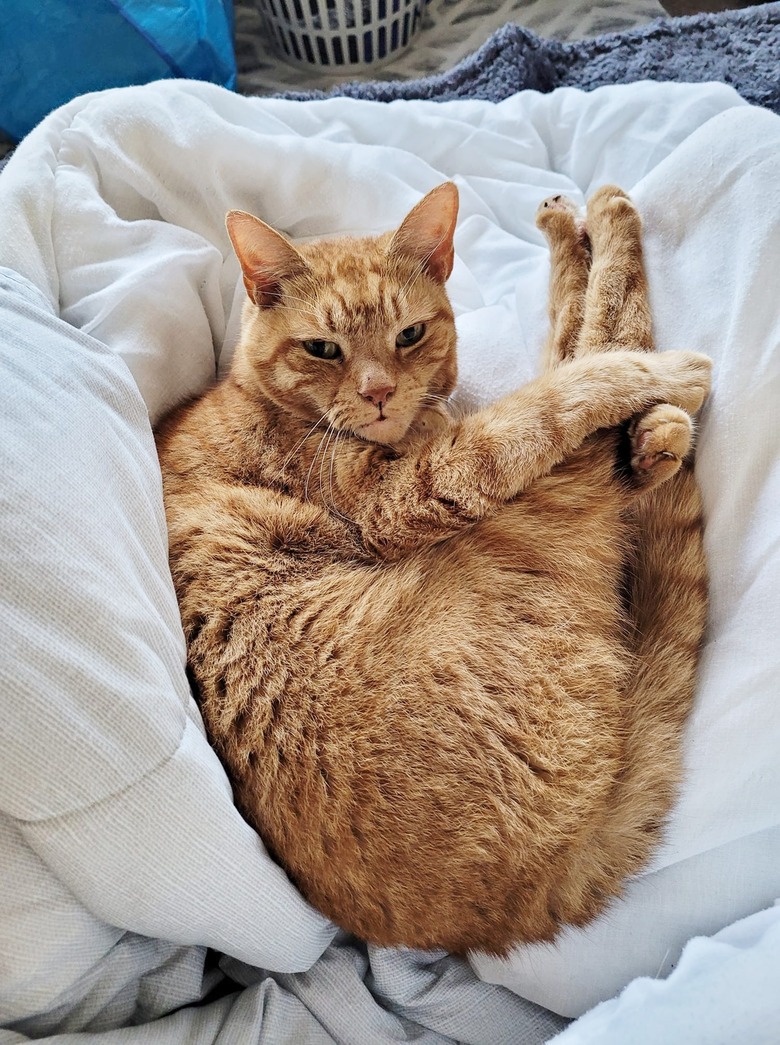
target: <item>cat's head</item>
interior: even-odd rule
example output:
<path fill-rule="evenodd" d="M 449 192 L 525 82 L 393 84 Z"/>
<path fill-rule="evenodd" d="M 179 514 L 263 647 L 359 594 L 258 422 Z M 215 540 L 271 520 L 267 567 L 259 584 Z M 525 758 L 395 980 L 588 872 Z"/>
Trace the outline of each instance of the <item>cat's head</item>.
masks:
<path fill-rule="evenodd" d="M 366 440 L 395 445 L 429 412 L 438 413 L 456 382 L 455 328 L 452 311 L 444 286 L 453 265 L 453 237 L 458 207 L 457 188 L 446 182 L 428 193 L 411 211 L 396 230 L 376 237 L 330 239 L 294 246 L 286 238 L 252 215 L 232 210 L 227 217 L 228 231 L 241 266 L 249 300 L 245 306 L 241 339 L 232 368 L 235 379 L 247 389 L 268 398 L 296 417 L 353 433 Z"/>

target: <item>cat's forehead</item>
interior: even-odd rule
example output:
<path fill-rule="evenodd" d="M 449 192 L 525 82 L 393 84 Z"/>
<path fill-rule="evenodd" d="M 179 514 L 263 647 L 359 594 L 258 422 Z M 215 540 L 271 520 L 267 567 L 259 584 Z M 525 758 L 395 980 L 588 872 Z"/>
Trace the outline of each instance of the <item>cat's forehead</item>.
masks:
<path fill-rule="evenodd" d="M 368 238 L 344 238 L 337 240 L 324 240 L 308 244 L 300 250 L 318 278 L 323 281 L 346 283 L 354 287 L 359 286 L 362 281 L 367 281 L 369 285 L 376 285 L 379 279 L 387 276 L 390 269 L 388 252 L 380 240 Z"/>
<path fill-rule="evenodd" d="M 314 279 L 313 292 L 317 304 L 334 327 L 362 326 L 373 323 L 394 323 L 401 320 L 410 303 L 411 280 L 408 272 L 391 257 L 382 240 L 354 240 L 312 243 L 304 253 Z"/>

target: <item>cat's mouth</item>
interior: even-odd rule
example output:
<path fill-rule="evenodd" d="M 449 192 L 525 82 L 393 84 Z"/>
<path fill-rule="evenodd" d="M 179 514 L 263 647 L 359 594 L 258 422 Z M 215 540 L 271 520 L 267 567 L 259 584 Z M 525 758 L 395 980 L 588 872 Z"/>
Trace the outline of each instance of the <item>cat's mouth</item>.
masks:
<path fill-rule="evenodd" d="M 413 429 L 422 435 L 429 434 L 437 430 L 443 419 L 449 418 L 449 412 L 446 408 L 446 399 L 441 396 L 435 396 L 435 402 L 428 404 L 421 402 L 416 410 L 400 410 L 399 406 L 388 415 L 380 408 L 378 414 L 368 421 L 360 423 L 353 423 L 349 426 L 354 435 L 367 441 L 394 446 L 405 440 Z"/>
<path fill-rule="evenodd" d="M 405 435 L 408 428 L 408 423 L 399 417 L 389 417 L 381 411 L 378 416 L 367 422 L 354 427 L 353 431 L 361 438 L 374 442 L 390 444 L 398 441 Z"/>

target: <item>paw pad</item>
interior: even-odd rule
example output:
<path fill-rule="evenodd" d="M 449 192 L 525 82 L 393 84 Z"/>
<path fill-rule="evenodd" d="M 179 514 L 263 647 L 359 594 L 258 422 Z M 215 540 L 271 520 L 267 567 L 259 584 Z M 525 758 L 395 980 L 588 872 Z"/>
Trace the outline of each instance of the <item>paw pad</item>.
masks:
<path fill-rule="evenodd" d="M 693 443 L 693 423 L 687 412 L 669 404 L 660 404 L 647 411 L 634 420 L 629 428 L 629 436 L 631 444 L 631 470 L 635 481 L 643 486 L 653 486 L 670 478 L 679 470 L 683 460 L 690 450 Z"/>
<path fill-rule="evenodd" d="M 536 223 L 538 227 L 548 234 L 554 229 L 556 232 L 573 231 L 578 239 L 586 240 L 586 226 L 580 210 L 574 202 L 567 197 L 561 194 L 548 197 L 539 205 L 536 214 Z"/>

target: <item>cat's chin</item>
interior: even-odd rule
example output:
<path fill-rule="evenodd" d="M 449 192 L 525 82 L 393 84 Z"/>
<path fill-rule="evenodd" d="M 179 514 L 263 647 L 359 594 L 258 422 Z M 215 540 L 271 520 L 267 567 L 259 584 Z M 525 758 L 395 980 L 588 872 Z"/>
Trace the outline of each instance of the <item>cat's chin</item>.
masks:
<path fill-rule="evenodd" d="M 409 426 L 407 422 L 401 420 L 389 418 L 381 418 L 363 425 L 356 426 L 353 431 L 358 437 L 367 441 L 387 445 L 394 445 L 402 440 L 407 433 Z"/>

